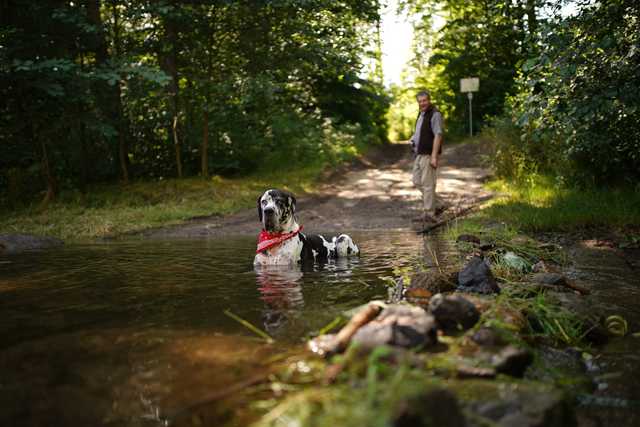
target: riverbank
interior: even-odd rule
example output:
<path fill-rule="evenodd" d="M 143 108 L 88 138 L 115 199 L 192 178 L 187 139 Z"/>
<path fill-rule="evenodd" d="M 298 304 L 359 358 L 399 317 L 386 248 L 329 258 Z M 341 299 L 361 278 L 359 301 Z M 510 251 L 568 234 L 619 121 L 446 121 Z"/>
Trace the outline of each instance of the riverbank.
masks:
<path fill-rule="evenodd" d="M 280 186 L 302 194 L 314 189 L 323 169 L 319 166 L 311 166 L 303 169 L 289 170 L 238 178 L 226 178 L 215 176 L 207 180 L 195 178 L 133 183 L 127 186 L 113 185 L 96 186 L 85 194 L 78 192 L 64 192 L 43 211 L 34 206 L 18 208 L 0 213 L 0 233 L 25 233 L 50 236 L 72 241 L 87 241 L 129 234 L 152 228 L 174 226 L 200 217 L 221 217 L 252 207 L 255 203 L 255 197 L 267 186 Z"/>

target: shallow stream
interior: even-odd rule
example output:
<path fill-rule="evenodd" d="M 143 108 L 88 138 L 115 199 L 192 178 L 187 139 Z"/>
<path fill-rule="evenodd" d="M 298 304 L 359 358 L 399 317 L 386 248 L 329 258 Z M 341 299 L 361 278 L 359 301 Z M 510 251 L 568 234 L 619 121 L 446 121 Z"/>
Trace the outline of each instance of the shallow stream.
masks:
<path fill-rule="evenodd" d="M 162 415 L 181 410 L 208 395 L 264 371 L 269 359 L 298 348 L 305 337 L 323 327 L 338 315 L 372 299 L 386 298 L 385 277 L 392 277 L 395 269 L 411 266 L 425 257 L 424 239 L 411 232 L 350 232 L 361 248 L 362 256 L 315 267 L 311 270 L 289 269 L 254 270 L 255 236 L 192 240 L 136 240 L 86 245 L 68 245 L 60 249 L 0 258 L 0 310 L 2 314 L 0 352 L 0 425 L 54 426 L 103 425 L 162 425 Z M 267 345 L 224 311 L 229 311 L 263 330 L 276 339 L 276 344 Z M 439 251 L 436 245 L 427 252 Z"/>

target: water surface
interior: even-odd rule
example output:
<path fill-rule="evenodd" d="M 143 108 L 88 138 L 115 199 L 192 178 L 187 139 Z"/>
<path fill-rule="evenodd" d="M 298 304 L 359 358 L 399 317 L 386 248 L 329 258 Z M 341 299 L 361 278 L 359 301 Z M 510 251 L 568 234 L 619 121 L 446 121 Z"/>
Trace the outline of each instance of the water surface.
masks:
<path fill-rule="evenodd" d="M 423 239 L 412 232 L 357 232 L 351 233 L 360 247 L 363 256 L 318 266 L 304 272 L 299 268 L 254 269 L 255 236 L 192 240 L 137 240 L 86 245 L 71 245 L 51 251 L 32 252 L 0 259 L 0 335 L 0 373 L 0 425 L 162 425 L 163 414 L 177 412 L 203 397 L 264 371 L 270 359 L 297 348 L 305 337 L 323 327 L 339 314 L 368 301 L 386 298 L 385 277 L 392 277 L 396 269 L 412 266 L 424 257 Z M 276 337 L 276 344 L 266 345 L 243 326 L 223 313 L 228 310 Z M 223 419 L 234 414 L 212 414 Z"/>

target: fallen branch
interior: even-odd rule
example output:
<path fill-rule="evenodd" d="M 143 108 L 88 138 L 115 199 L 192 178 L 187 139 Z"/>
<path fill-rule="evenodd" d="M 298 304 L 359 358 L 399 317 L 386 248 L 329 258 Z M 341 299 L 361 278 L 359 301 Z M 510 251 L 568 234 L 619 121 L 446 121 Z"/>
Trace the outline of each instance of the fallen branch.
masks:
<path fill-rule="evenodd" d="M 437 222 L 429 225 L 424 228 L 420 231 L 417 232 L 417 234 L 425 234 L 430 232 L 448 223 L 453 220 L 462 216 L 477 208 L 477 205 L 472 205 L 458 211 L 453 215 Z"/>
<path fill-rule="evenodd" d="M 370 303 L 353 316 L 347 324 L 334 336 L 327 343 L 317 338 L 310 341 L 309 346 L 313 351 L 321 355 L 329 356 L 342 351 L 347 347 L 353 335 L 363 326 L 375 318 L 383 308 L 380 304 L 374 303 Z"/>

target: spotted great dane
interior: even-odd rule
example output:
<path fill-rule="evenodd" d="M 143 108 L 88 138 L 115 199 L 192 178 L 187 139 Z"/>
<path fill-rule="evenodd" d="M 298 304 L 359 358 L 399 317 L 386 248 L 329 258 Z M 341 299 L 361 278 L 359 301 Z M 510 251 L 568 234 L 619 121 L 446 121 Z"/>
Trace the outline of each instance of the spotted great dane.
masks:
<path fill-rule="evenodd" d="M 320 235 L 302 233 L 302 226 L 298 224 L 295 217 L 296 199 L 290 192 L 276 189 L 271 189 L 264 192 L 257 200 L 257 206 L 259 219 L 262 224 L 262 230 L 259 236 L 254 265 L 292 265 L 317 261 L 322 262 L 337 258 L 359 255 L 359 249 L 350 236 L 343 234 L 334 237 L 329 241 Z"/>

